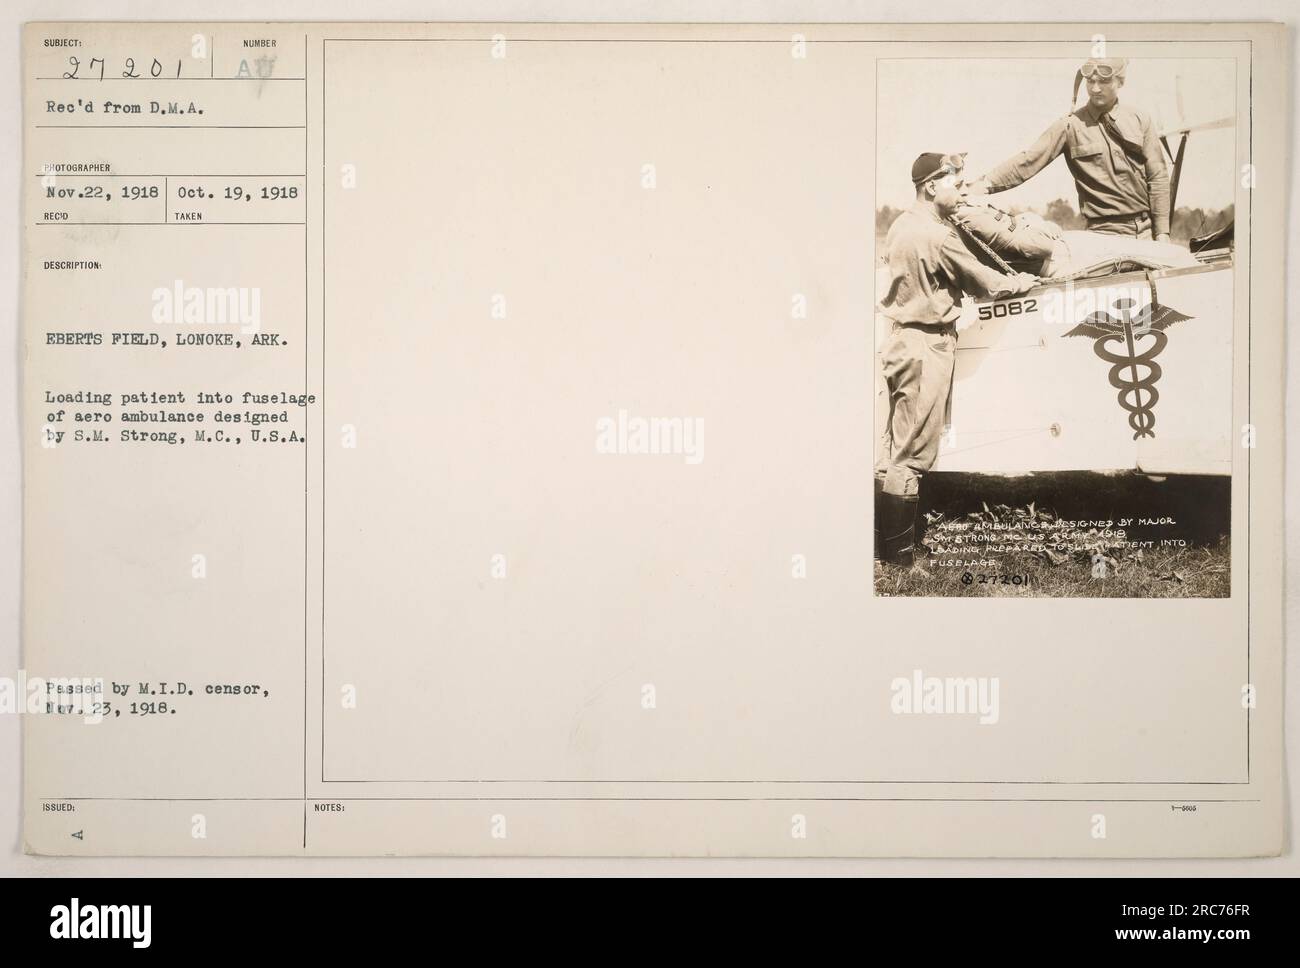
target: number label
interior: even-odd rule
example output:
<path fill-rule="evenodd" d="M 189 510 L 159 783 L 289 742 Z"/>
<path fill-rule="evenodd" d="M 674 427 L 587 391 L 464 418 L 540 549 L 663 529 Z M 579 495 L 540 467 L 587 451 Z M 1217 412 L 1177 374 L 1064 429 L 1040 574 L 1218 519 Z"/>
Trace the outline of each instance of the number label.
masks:
<path fill-rule="evenodd" d="M 1026 314 L 1034 311 L 1037 307 L 1037 300 L 1033 298 L 1022 300 L 1016 300 L 980 305 L 978 309 L 978 319 L 983 320 Z"/>

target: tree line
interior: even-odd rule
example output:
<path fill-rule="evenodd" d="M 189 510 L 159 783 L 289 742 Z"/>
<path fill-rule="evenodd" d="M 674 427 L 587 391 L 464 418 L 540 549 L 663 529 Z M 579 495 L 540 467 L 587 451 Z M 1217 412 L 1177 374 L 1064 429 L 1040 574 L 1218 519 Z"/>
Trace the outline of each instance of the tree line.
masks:
<path fill-rule="evenodd" d="M 1205 235 L 1231 222 L 1234 217 L 1234 205 L 1219 209 L 1180 206 L 1171 214 L 1170 241 L 1186 244 L 1190 238 Z M 1064 230 L 1080 230 L 1085 228 L 1084 219 L 1067 199 L 1056 198 L 1043 207 L 1021 206 L 1000 206 L 1014 214 L 1029 211 L 1057 224 Z M 885 205 L 877 209 L 875 230 L 878 244 L 883 241 L 891 224 L 905 210 Z"/>

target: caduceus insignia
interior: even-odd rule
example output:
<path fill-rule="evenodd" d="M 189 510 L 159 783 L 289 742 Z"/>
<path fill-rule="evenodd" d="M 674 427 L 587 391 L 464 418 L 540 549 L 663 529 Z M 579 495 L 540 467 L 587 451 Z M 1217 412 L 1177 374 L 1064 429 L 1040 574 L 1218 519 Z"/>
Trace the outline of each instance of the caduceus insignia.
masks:
<path fill-rule="evenodd" d="M 1112 364 L 1109 374 L 1110 383 L 1118 390 L 1117 401 L 1128 414 L 1129 425 L 1134 431 L 1133 438 L 1154 437 L 1155 419 L 1153 409 L 1160 396 L 1155 386 L 1163 371 L 1155 360 L 1167 344 L 1168 338 L 1164 331 L 1172 324 L 1191 318 L 1166 306 L 1154 309 L 1150 303 L 1136 313 L 1130 312 L 1137 302 L 1123 296 L 1112 303 L 1119 315 L 1102 312 L 1092 313 L 1063 336 L 1085 336 L 1094 338 L 1094 351 L 1103 360 Z"/>

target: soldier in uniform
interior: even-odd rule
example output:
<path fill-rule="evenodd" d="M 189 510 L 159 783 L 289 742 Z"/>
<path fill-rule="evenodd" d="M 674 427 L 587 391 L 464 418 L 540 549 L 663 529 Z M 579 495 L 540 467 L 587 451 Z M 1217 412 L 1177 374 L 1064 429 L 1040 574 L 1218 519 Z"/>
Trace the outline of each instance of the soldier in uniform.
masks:
<path fill-rule="evenodd" d="M 1168 171 L 1155 126 L 1149 114 L 1118 101 L 1118 92 L 1124 83 L 1127 61 L 1120 58 L 1089 59 L 1076 74 L 1074 95 L 1086 80 L 1088 102 L 1073 112 L 1054 122 L 1031 147 L 1000 164 L 971 185 L 972 193 L 996 193 L 1021 185 L 1064 152 L 1067 165 L 1076 182 L 1080 210 L 1090 231 L 1167 241 L 1170 224 Z"/>
<path fill-rule="evenodd" d="M 919 155 L 911 170 L 917 201 L 891 225 L 886 241 L 889 285 L 877 308 L 891 323 L 891 331 L 881 348 L 880 361 L 890 403 L 876 472 L 876 525 L 877 557 L 896 564 L 912 564 L 920 480 L 937 459 L 940 438 L 949 420 L 956 342 L 955 322 L 960 314 L 962 293 L 999 297 L 1027 291 L 1038 282 L 1034 276 L 1022 273 L 1009 275 L 990 268 L 974 256 L 948 220 L 962 203 L 962 157 L 930 153 Z"/>

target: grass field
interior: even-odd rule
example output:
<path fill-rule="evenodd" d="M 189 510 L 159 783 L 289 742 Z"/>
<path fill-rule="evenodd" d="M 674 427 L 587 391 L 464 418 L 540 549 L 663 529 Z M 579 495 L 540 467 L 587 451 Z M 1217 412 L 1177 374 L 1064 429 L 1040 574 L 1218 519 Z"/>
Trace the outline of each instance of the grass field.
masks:
<path fill-rule="evenodd" d="M 1059 475 L 1012 479 L 950 478 L 935 474 L 923 489 L 924 532 L 913 568 L 877 563 L 874 580 L 875 593 L 883 596 L 1204 598 L 1230 595 L 1230 543 L 1226 535 L 1231 486 L 1226 479 L 1186 477 L 1168 480 L 1129 476 L 1110 477 Z"/>
<path fill-rule="evenodd" d="M 971 585 L 963 583 L 962 574 L 978 575 L 981 570 L 967 567 L 937 567 L 918 558 L 919 564 L 910 570 L 886 564 L 876 566 L 875 587 L 877 594 L 889 596 L 1062 597 L 1102 597 L 1175 598 L 1226 597 L 1229 593 L 1229 543 L 1225 537 L 1213 547 L 1202 546 L 1155 552 L 1145 549 L 1115 560 L 1117 565 L 1108 569 L 1105 577 L 1094 577 L 1091 561 L 1073 559 L 1057 565 L 1034 553 L 1022 552 L 1001 556 L 996 569 L 983 569 L 1001 576 L 1025 576 L 1028 583 L 1019 585 L 972 581 Z"/>

